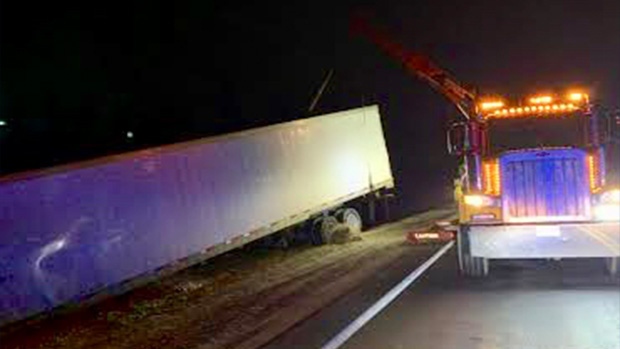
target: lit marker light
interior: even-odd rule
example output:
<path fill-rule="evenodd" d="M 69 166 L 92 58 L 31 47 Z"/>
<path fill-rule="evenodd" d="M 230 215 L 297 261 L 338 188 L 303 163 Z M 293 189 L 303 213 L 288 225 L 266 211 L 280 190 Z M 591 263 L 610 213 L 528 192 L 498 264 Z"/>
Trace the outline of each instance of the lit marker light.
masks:
<path fill-rule="evenodd" d="M 482 102 L 479 107 L 483 110 L 489 110 L 502 108 L 504 106 L 504 102 L 500 101 L 490 101 L 486 102 Z"/>
<path fill-rule="evenodd" d="M 493 111 L 485 115 L 486 118 L 503 118 L 522 117 L 535 114 L 541 114 L 546 117 L 554 115 L 562 115 L 559 113 L 570 111 L 578 110 L 580 106 L 571 103 L 567 104 L 559 104 L 545 105 L 531 106 L 519 107 L 505 108 Z"/>
<path fill-rule="evenodd" d="M 499 164 L 497 160 L 491 160 L 483 163 L 483 181 L 485 190 L 485 194 L 494 195 L 499 195 L 501 192 L 501 183 L 499 171 Z"/>
<path fill-rule="evenodd" d="M 530 103 L 535 104 L 548 104 L 553 102 L 553 98 L 550 96 L 538 96 L 530 98 Z"/>
<path fill-rule="evenodd" d="M 599 180 L 600 173 L 599 170 L 599 165 L 598 158 L 593 155 L 588 155 L 587 159 L 588 163 L 588 172 L 591 192 L 595 193 L 600 191 Z"/>
<path fill-rule="evenodd" d="M 587 94 L 582 93 L 578 92 L 573 92 L 568 94 L 568 100 L 576 102 L 579 102 L 588 98 Z"/>

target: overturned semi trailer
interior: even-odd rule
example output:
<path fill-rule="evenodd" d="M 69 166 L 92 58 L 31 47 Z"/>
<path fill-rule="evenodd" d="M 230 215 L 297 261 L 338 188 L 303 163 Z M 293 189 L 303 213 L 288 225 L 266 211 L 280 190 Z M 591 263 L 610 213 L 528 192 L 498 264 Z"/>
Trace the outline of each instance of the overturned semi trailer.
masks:
<path fill-rule="evenodd" d="M 0 326 L 59 306 L 96 299 L 103 294 L 120 292 L 167 271 L 175 270 L 243 245 L 251 241 L 309 220 L 325 219 L 337 209 L 394 185 L 378 107 L 370 106 L 226 135 L 155 148 L 37 171 L 13 175 L 0 179 Z"/>

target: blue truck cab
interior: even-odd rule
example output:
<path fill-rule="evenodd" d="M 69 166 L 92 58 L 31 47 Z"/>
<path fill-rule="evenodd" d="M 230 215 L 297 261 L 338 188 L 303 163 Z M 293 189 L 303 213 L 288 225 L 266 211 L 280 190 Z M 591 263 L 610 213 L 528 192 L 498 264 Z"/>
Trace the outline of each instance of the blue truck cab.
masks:
<path fill-rule="evenodd" d="M 461 173 L 456 198 L 459 210 L 459 231 L 457 241 L 460 270 L 466 275 L 485 276 L 489 271 L 489 264 L 496 259 L 583 258 L 601 258 L 611 274 L 617 273 L 620 250 L 620 191 L 615 183 L 606 183 L 605 148 L 600 139 L 600 120 L 596 108 L 591 105 L 586 94 L 572 94 L 563 100 L 554 96 L 534 97 L 528 103 L 505 109 L 502 102 L 495 102 L 493 110 L 480 110 L 480 118 L 453 125 L 449 134 L 451 152 L 458 154 L 461 161 Z"/>

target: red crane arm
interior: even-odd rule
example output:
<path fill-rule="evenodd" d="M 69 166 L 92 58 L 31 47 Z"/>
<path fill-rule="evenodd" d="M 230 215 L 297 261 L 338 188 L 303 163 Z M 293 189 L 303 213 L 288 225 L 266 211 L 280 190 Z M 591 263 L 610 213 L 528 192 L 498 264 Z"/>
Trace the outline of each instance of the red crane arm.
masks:
<path fill-rule="evenodd" d="M 473 118 L 475 114 L 475 104 L 476 96 L 475 92 L 465 87 L 453 78 L 445 71 L 424 55 L 409 50 L 399 43 L 391 39 L 389 35 L 383 29 L 373 26 L 364 17 L 358 16 L 353 19 L 352 26 L 352 30 L 356 33 L 368 39 L 377 46 L 385 53 L 394 59 L 402 63 L 406 70 L 411 74 L 430 84 L 434 89 L 438 91 L 451 101 L 467 119 Z"/>

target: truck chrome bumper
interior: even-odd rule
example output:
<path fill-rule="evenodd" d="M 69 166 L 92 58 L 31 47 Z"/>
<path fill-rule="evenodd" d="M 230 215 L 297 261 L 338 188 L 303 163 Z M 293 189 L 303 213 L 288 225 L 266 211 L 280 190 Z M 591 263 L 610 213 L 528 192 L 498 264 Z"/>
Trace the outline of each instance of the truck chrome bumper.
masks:
<path fill-rule="evenodd" d="M 493 259 L 549 258 L 609 257 L 620 257 L 620 222 L 607 222 L 601 223 L 589 222 L 583 223 L 508 225 L 482 226 L 469 226 L 466 232 L 470 254 L 475 257 L 481 257 Z"/>

